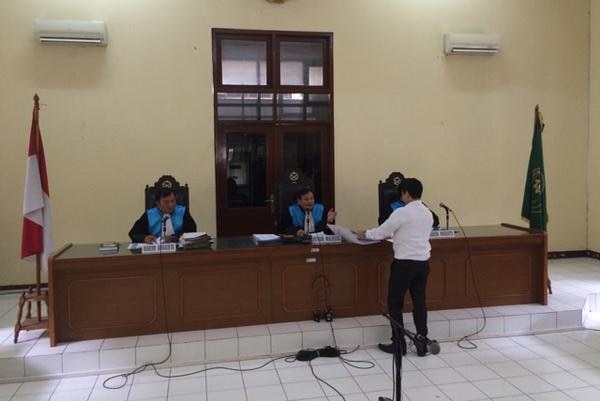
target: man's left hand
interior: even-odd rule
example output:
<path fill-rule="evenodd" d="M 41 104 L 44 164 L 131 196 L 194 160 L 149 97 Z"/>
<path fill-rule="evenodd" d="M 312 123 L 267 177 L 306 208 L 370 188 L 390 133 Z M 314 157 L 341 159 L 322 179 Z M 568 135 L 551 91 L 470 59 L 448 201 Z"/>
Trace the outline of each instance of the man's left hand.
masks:
<path fill-rule="evenodd" d="M 337 216 L 337 213 L 333 208 L 329 210 L 327 214 L 327 223 L 331 224 L 332 223 L 334 222 Z"/>
<path fill-rule="evenodd" d="M 363 240 L 366 239 L 366 231 L 364 230 L 360 230 L 355 232 L 356 235 L 359 240 Z"/>

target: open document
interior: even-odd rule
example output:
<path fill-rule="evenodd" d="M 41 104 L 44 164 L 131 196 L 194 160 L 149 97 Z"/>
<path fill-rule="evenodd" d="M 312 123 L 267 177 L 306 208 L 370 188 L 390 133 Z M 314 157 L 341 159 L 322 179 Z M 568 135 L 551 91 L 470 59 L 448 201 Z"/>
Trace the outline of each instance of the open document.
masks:
<path fill-rule="evenodd" d="M 380 242 L 376 240 L 361 240 L 357 238 L 356 234 L 346 227 L 339 225 L 328 224 L 329 229 L 336 235 L 341 235 L 344 240 L 350 242 L 357 244 L 363 245 L 367 245 L 372 244 Z"/>

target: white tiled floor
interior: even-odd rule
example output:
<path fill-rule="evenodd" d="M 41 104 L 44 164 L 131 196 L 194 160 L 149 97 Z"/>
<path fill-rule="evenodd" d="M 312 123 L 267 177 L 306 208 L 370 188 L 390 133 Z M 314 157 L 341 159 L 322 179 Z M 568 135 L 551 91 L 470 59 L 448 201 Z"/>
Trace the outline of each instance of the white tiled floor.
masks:
<path fill-rule="evenodd" d="M 589 330 L 574 330 L 518 336 L 476 339 L 477 349 L 465 350 L 457 346 L 456 342 L 443 342 L 441 354 L 419 358 L 412 352 L 403 360 L 402 383 L 405 400 L 412 401 L 554 401 L 565 400 L 600 401 L 600 332 Z M 161 378 L 152 371 L 145 371 L 131 378 L 122 389 L 108 390 L 101 387 L 108 374 L 37 381 L 0 384 L 0 400 L 85 401 L 167 400 L 172 401 L 286 401 L 296 400 L 329 401 L 342 399 L 329 387 L 315 378 L 306 362 L 289 363 L 281 359 L 258 370 L 239 371 L 215 369 L 185 377 Z M 84 365 L 92 367 L 111 366 L 129 366 L 132 361 L 152 360 L 162 355 L 163 338 L 159 336 L 79 342 L 49 349 L 46 339 L 35 333 L 25 334 L 18 346 L 0 347 L 0 374 L 17 370 L 53 369 L 59 360 L 63 371 L 71 356 L 95 355 L 99 361 L 86 360 Z M 509 325 L 529 331 L 532 327 L 558 329 L 561 311 L 570 311 L 577 302 L 581 308 L 588 294 L 600 291 L 600 262 L 588 259 L 550 261 L 550 268 L 554 292 L 548 306 L 534 305 L 488 308 L 491 317 L 500 318 L 504 326 Z M 251 352 L 254 347 L 266 347 L 261 339 L 270 336 L 270 352 L 279 352 L 286 349 L 296 350 L 307 341 L 317 343 L 319 334 L 310 334 L 324 331 L 308 322 L 301 322 L 202 332 L 176 333 L 173 340 L 177 345 L 202 344 L 202 352 L 195 355 L 203 360 L 208 343 L 215 345 L 218 353 L 235 342 L 237 350 Z M 374 367 L 366 369 L 350 366 L 335 358 L 320 358 L 312 361 L 315 373 L 339 390 L 348 401 L 377 400 L 380 395 L 392 396 L 392 362 L 390 356 L 370 347 L 345 356 L 349 359 L 370 361 Z M 431 312 L 430 325 L 446 322 L 447 336 L 460 333 L 479 317 L 476 309 Z M 0 296 L 0 335 L 5 343 L 10 340 L 13 322 L 14 296 Z M 336 319 L 336 331 L 351 330 L 358 324 L 363 335 L 368 336 L 366 328 L 379 327 L 379 317 L 363 317 L 352 320 Z M 209 364 L 208 367 L 222 366 L 248 369 L 266 363 L 267 358 L 220 364 Z M 160 368 L 161 375 L 179 375 L 206 368 L 202 365 Z M 532 313 L 530 320 L 512 321 L 506 317 L 522 317 L 524 313 Z M 595 324 L 593 306 L 586 305 L 590 314 L 586 324 Z M 356 332 L 349 332 L 348 343 L 356 342 Z M 8 363 L 25 359 L 24 366 L 13 366 Z M 186 356 L 192 349 L 184 347 L 180 351 Z M 24 355 L 32 356 L 27 358 L 15 358 Z M 466 325 L 453 324 L 456 320 Z"/>
<path fill-rule="evenodd" d="M 464 350 L 451 343 L 442 343 L 442 351 L 439 355 L 420 358 L 411 352 L 403 361 L 403 381 L 404 399 L 410 401 L 527 400 L 544 401 L 565 400 L 600 401 L 600 331 L 585 330 L 560 333 L 556 336 L 549 335 L 510 337 L 480 341 L 482 349 Z M 149 371 L 134 376 L 122 390 L 106 390 L 101 384 L 109 375 L 76 377 L 24 383 L 9 383 L 0 385 L 0 400 L 44 400 L 76 401 L 109 400 L 168 400 L 173 401 L 196 400 L 245 400 L 250 401 L 325 400 L 341 400 L 331 388 L 315 379 L 307 363 L 290 363 L 280 360 L 259 370 L 249 370 L 242 373 L 232 370 L 211 370 L 186 377 L 162 378 Z M 339 390 L 349 400 L 377 400 L 379 395 L 392 395 L 392 362 L 390 356 L 370 347 L 345 356 L 349 359 L 370 361 L 375 366 L 370 369 L 358 369 L 345 364 L 337 358 L 315 360 L 313 364 L 315 373 Z M 189 373 L 206 367 L 202 365 L 160 370 L 163 375 Z M 570 348 L 558 357 L 548 355 L 545 347 L 555 347 L 561 344 L 571 344 Z M 254 360 L 241 363 L 244 369 L 260 366 L 265 360 Z M 490 362 L 482 361 L 482 355 L 495 355 Z M 239 361 L 225 365 L 231 368 L 241 368 Z M 592 352 L 579 353 L 582 348 Z M 530 349 L 537 345 L 536 352 Z"/>

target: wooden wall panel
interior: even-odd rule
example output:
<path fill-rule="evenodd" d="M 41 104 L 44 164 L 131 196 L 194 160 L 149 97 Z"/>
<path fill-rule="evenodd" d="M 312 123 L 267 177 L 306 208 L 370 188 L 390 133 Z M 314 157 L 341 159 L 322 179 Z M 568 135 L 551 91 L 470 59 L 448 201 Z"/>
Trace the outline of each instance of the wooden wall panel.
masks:
<path fill-rule="evenodd" d="M 496 299 L 511 298 L 518 302 L 524 303 L 533 302 L 534 293 L 532 259 L 531 254 L 527 253 L 514 251 L 509 253 L 491 253 L 483 255 L 474 255 L 472 259 L 474 276 L 470 274 L 470 269 L 466 268 L 466 277 L 464 285 L 466 298 L 477 299 L 478 293 L 489 303 Z"/>
<path fill-rule="evenodd" d="M 155 277 L 141 275 L 130 277 L 116 277 L 89 279 L 77 279 L 70 282 L 67 288 L 68 326 L 73 330 L 86 330 L 110 327 L 114 328 L 139 327 L 149 326 L 158 320 L 157 284 Z M 89 302 L 78 302 L 82 299 L 89 299 Z"/>

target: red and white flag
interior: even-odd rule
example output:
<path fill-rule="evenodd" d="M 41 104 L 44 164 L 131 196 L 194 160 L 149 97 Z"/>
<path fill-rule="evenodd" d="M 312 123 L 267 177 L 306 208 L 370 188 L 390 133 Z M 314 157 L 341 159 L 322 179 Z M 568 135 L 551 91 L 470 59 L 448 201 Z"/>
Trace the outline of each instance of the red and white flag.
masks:
<path fill-rule="evenodd" d="M 38 115 L 39 109 L 38 98 L 36 94 L 33 114 L 26 170 L 23 209 L 23 226 L 21 250 L 21 257 L 26 260 L 35 261 L 37 253 L 41 255 L 41 267 L 46 270 L 48 257 L 53 249 L 50 200 L 45 158 L 39 124 Z"/>

